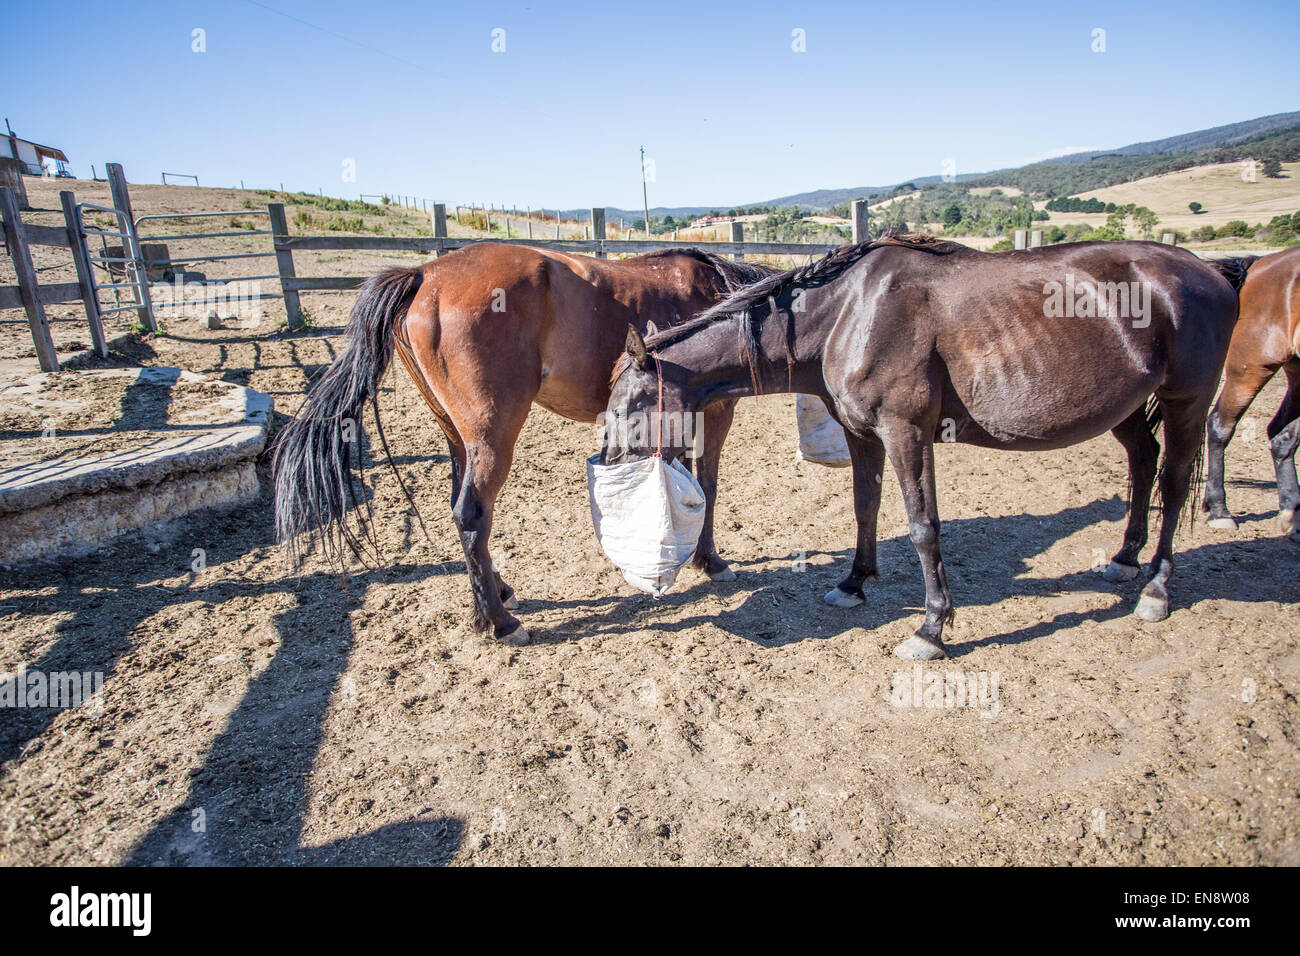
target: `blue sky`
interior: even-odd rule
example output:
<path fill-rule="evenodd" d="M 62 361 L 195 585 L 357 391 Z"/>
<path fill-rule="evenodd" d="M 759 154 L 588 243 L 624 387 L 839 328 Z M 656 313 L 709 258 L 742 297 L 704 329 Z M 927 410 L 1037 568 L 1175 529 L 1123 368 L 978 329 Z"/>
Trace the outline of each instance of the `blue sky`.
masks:
<path fill-rule="evenodd" d="M 487 202 L 552 207 L 641 206 L 638 146 L 655 162 L 650 205 L 733 205 L 819 188 L 886 184 L 938 172 L 947 157 L 961 174 L 1018 164 L 1074 148 L 1110 147 L 1300 108 L 1300 2 L 978 3 L 653 2 L 546 3 L 246 0 L 110 3 L 12 4 L 0 42 L 1 109 L 19 135 L 65 149 L 78 176 L 119 160 L 132 181 L 157 182 L 160 170 L 197 174 L 205 185 L 280 186 L 344 196 L 388 191 L 458 202 Z M 192 52 L 194 29 L 205 30 L 206 53 Z M 1092 52 L 1094 28 L 1105 29 L 1105 52 Z M 504 29 L 505 52 L 492 52 L 493 30 Z M 804 30 L 806 52 L 792 50 L 794 30 Z M 77 50 L 82 68 L 66 69 L 67 50 Z M 355 161 L 356 182 L 342 179 L 348 159 Z"/>

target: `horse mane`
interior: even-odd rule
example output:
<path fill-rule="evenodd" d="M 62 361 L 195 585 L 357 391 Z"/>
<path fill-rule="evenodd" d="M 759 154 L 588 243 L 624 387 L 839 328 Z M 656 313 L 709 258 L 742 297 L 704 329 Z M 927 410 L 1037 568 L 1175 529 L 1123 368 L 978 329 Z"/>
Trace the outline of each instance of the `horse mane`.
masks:
<path fill-rule="evenodd" d="M 727 293 L 732 294 L 749 284 L 770 276 L 777 271 L 769 267 L 730 259 L 692 247 L 656 250 L 638 255 L 636 259 L 643 260 L 685 255 L 713 268 L 722 280 Z"/>
<path fill-rule="evenodd" d="M 809 265 L 775 273 L 764 267 L 744 264 L 695 250 L 686 250 L 718 269 L 733 268 L 758 277 L 731 291 L 726 298 L 688 321 L 660 331 L 644 340 L 647 348 L 651 352 L 691 337 L 702 329 L 724 320 L 747 314 L 754 307 L 774 300 L 776 296 L 793 288 L 831 281 L 876 248 L 901 247 L 941 255 L 968 250 L 965 246 L 932 236 L 901 233 L 890 233 L 875 239 L 837 248 Z M 741 323 L 741 347 L 752 372 L 756 375 L 753 359 L 758 349 L 758 331 L 753 321 Z M 610 380 L 611 388 L 629 365 L 631 358 L 625 353 L 615 363 Z M 723 272 L 724 281 L 730 282 Z"/>

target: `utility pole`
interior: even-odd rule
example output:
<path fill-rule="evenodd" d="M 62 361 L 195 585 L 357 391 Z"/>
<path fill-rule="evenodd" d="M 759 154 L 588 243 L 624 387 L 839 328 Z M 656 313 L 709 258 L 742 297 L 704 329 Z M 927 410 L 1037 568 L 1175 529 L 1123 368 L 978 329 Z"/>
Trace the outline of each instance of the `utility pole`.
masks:
<path fill-rule="evenodd" d="M 646 236 L 647 240 L 651 238 L 651 228 L 650 219 L 648 211 L 648 201 L 645 172 L 644 153 L 644 146 L 640 146 L 641 164 L 641 174 L 643 190 L 643 208 Z"/>

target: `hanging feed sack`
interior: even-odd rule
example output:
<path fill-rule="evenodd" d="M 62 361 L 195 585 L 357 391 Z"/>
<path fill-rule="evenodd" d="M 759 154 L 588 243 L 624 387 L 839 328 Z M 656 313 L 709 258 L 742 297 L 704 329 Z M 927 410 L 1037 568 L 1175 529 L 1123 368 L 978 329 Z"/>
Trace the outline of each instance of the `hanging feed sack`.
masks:
<path fill-rule="evenodd" d="M 845 467 L 852 464 L 843 429 L 830 415 L 822 399 L 813 395 L 799 394 L 796 398 L 796 412 L 799 438 L 795 461 L 807 461 L 831 467 Z"/>
<path fill-rule="evenodd" d="M 619 568 L 628 583 L 657 597 L 669 590 L 680 569 L 693 558 L 705 518 L 705 496 L 696 478 L 678 461 L 667 463 L 657 456 L 618 465 L 602 465 L 599 454 L 588 459 L 588 488 L 595 533 L 606 555 Z"/>

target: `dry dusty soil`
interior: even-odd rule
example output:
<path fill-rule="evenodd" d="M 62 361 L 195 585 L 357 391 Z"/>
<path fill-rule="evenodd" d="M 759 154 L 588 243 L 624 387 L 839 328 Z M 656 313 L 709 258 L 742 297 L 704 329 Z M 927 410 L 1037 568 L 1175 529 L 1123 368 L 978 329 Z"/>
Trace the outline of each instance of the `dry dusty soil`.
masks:
<path fill-rule="evenodd" d="M 0 710 L 0 864 L 41 863 L 681 863 L 1300 864 L 1299 549 L 1275 531 L 1277 500 L 1263 429 L 1281 398 L 1275 382 L 1261 396 L 1229 453 L 1229 502 L 1243 522 L 1235 534 L 1197 524 L 1180 534 L 1171 618 L 1153 626 L 1130 615 L 1139 584 L 1112 586 L 1091 569 L 1120 544 L 1126 483 L 1123 451 L 1109 436 L 1060 453 L 1010 454 L 949 445 L 938 448 L 943 545 L 958 616 L 948 633 L 952 659 L 925 666 L 922 682 L 969 676 L 988 693 L 981 706 L 930 706 L 891 648 L 919 624 L 923 587 L 894 478 L 887 476 L 880 524 L 882 576 L 862 608 L 830 609 L 820 598 L 843 574 L 854 539 L 848 472 L 794 463 L 793 399 L 782 395 L 743 401 L 723 462 L 717 542 L 740 576 L 718 585 L 688 571 L 662 600 L 632 591 L 598 549 L 588 511 L 583 460 L 597 448 L 596 430 L 537 410 L 528 423 L 499 509 L 493 547 L 537 644 L 511 648 L 472 633 L 464 561 L 447 506 L 449 468 L 442 436 L 403 369 L 393 370 L 380 397 L 390 444 L 429 528 L 425 539 L 388 471 L 370 471 L 386 565 L 354 571 L 349 588 L 318 559 L 291 574 L 273 542 L 270 495 L 234 512 L 197 514 L 166 534 L 126 539 L 88 559 L 0 569 L 0 670 L 103 672 L 102 708 Z M 336 354 L 350 296 L 311 297 L 313 329 L 288 335 L 270 317 L 256 326 L 206 330 L 193 320 L 168 322 L 167 335 L 127 341 L 116 363 L 176 365 L 272 393 L 279 423 L 299 405 L 307 380 Z"/>
<path fill-rule="evenodd" d="M 91 558 L 0 571 L 0 659 L 8 669 L 103 671 L 102 710 L 4 710 L 0 722 L 0 863 L 601 863 L 1300 863 L 1297 546 L 1274 533 L 1275 493 L 1263 440 L 1230 448 L 1230 502 L 1244 521 L 1236 535 L 1197 526 L 1181 535 L 1173 616 L 1154 626 L 1129 615 L 1138 586 L 1110 586 L 1091 570 L 1097 549 L 1108 556 L 1120 540 L 1125 478 L 1121 448 L 1108 438 L 1060 453 L 1002 454 L 945 445 L 939 452 L 944 547 L 958 610 L 948 661 L 926 666 L 940 675 L 972 674 L 997 696 L 982 707 L 926 707 L 924 693 L 897 704 L 891 685 L 911 670 L 889 652 L 918 622 L 923 586 L 895 484 L 887 479 L 881 522 L 882 577 L 863 608 L 837 611 L 819 600 L 842 572 L 854 537 L 847 472 L 793 462 L 792 399 L 782 396 L 744 401 L 724 459 L 718 540 L 740 577 L 719 585 L 689 573 L 660 601 L 630 590 L 600 552 L 590 526 L 582 461 L 596 443 L 594 428 L 534 412 L 501 505 L 494 543 L 537 645 L 512 649 L 471 633 L 463 560 L 446 505 L 449 472 L 442 437 L 400 369 L 380 397 L 393 450 L 420 504 L 433 541 L 423 539 L 389 473 L 372 471 L 387 566 L 354 574 L 349 591 L 318 561 L 296 578 L 272 544 L 270 496 L 234 513 L 195 516 L 171 535 L 126 540 Z M 311 333 L 203 329 L 181 322 L 171 335 L 125 346 L 121 361 L 184 365 L 273 393 L 282 413 L 294 410 L 309 376 L 337 350 L 345 300 L 335 299 Z M 1280 397 L 1274 384 L 1257 403 L 1257 435 Z M 194 549 L 204 549 L 207 568 L 193 573 Z"/>

